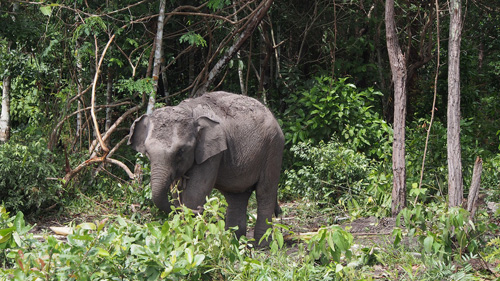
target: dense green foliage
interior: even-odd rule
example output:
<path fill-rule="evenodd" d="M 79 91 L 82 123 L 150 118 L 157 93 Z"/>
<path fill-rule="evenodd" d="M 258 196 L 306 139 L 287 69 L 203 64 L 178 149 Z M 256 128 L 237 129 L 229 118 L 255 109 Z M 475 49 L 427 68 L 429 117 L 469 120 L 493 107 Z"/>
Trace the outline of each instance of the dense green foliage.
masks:
<path fill-rule="evenodd" d="M 368 176 L 372 168 L 369 161 L 365 156 L 351 149 L 341 146 L 337 141 L 333 140 L 327 143 L 320 142 L 318 146 L 312 147 L 310 143 L 300 143 L 292 147 L 291 150 L 294 155 L 294 164 L 297 170 L 293 169 L 285 171 L 286 180 L 285 185 L 285 192 L 289 190 L 297 192 L 296 196 L 301 197 L 307 197 L 315 201 L 329 200 L 335 203 L 336 199 L 345 199 L 350 197 L 354 194 L 358 195 L 363 191 L 366 184 L 363 182 Z"/>
<path fill-rule="evenodd" d="M 311 280 L 322 278 L 329 280 L 342 280 L 346 277 L 354 277 L 352 268 L 342 266 L 341 262 L 353 259 L 351 248 L 353 241 L 352 235 L 338 227 L 322 229 L 307 242 L 308 254 L 302 248 L 296 255 L 291 257 L 284 255 L 284 240 L 279 225 L 267 233 L 273 240 L 270 250 L 273 255 L 281 256 L 279 265 L 274 262 L 268 262 L 266 253 L 252 249 L 251 244 L 244 238 L 238 241 L 230 230 L 225 230 L 223 219 L 224 206 L 220 204 L 217 198 L 211 198 L 205 206 L 205 212 L 200 216 L 194 216 L 191 211 L 185 209 L 173 215 L 163 224 L 157 223 L 139 224 L 121 217 L 80 224 L 72 228 L 72 233 L 67 236 L 67 242 L 61 241 L 53 236 L 47 236 L 41 241 L 27 232 L 31 227 L 25 225 L 22 213 L 10 219 L 4 208 L 0 208 L 0 248 L 5 250 L 6 255 L 1 257 L 3 265 L 12 265 L 5 269 L 0 269 L 0 278 L 8 278 L 12 280 L 37 280 L 41 279 L 60 280 L 98 280 L 119 278 L 121 280 L 157 280 L 161 279 L 174 280 L 257 280 L 283 278 L 294 280 Z M 294 259 L 303 259 L 301 264 L 297 264 Z M 317 260 L 323 266 L 319 268 L 315 266 Z"/>
<path fill-rule="evenodd" d="M 336 136 L 342 143 L 347 143 L 355 150 L 364 151 L 370 156 L 387 157 L 391 142 L 391 129 L 382 118 L 380 113 L 375 110 L 376 101 L 382 94 L 371 89 L 361 90 L 357 89 L 355 85 L 347 82 L 347 78 L 336 80 L 329 77 L 321 76 L 313 79 L 310 83 L 306 83 L 303 90 L 290 94 L 286 101 L 288 107 L 283 116 L 283 126 L 287 142 L 295 144 L 301 141 L 311 140 L 316 143 L 320 141 L 328 141 L 332 136 Z"/>
<path fill-rule="evenodd" d="M 21 211 L 29 213 L 38 212 L 57 202 L 61 190 L 61 186 L 59 182 L 56 161 L 52 154 L 46 147 L 46 143 L 42 140 L 30 141 L 25 144 L 12 142 L 0 145 L 0 201 L 10 210 L 14 212 Z"/>

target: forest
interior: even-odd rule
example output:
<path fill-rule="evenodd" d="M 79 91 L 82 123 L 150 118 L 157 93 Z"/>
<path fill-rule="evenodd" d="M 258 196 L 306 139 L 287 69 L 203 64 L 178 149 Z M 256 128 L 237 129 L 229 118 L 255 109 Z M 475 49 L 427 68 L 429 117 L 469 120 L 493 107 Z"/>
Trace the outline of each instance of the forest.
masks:
<path fill-rule="evenodd" d="M 317 0 L 311 1 L 287 0 L 105 0 L 0 0 L 0 87 L 2 91 L 0 123 L 0 280 L 500 280 L 500 2 L 483 0 Z M 161 107 L 172 106 L 212 91 L 225 91 L 255 98 L 272 111 L 286 139 L 277 194 L 281 211 L 263 237 L 270 244 L 261 248 L 252 237 L 257 223 L 257 199 L 251 195 L 247 213 L 248 235 L 236 238 L 237 228 L 225 226 L 227 203 L 222 193 L 213 189 L 200 213 L 181 205 L 168 215 L 153 204 L 150 159 L 127 145 L 134 120 Z"/>

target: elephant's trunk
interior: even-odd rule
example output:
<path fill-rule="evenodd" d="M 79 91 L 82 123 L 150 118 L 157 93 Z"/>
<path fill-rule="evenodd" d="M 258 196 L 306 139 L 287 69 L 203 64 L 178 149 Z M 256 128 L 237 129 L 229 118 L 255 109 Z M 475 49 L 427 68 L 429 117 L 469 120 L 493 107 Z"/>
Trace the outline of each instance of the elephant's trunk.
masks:
<path fill-rule="evenodd" d="M 155 205 L 161 210 L 167 213 L 171 212 L 170 203 L 168 193 L 169 195 L 169 188 L 173 181 L 173 177 L 171 172 L 166 171 L 163 167 L 152 167 L 151 176 L 152 199 Z"/>

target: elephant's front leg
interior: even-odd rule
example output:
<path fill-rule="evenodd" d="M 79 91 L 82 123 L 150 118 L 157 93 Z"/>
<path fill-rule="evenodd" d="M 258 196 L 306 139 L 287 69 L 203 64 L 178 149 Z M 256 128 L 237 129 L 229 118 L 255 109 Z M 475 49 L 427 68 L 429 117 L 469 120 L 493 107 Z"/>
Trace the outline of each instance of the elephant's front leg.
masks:
<path fill-rule="evenodd" d="M 215 184 L 217 177 L 218 169 L 221 159 L 221 155 L 219 154 L 208 159 L 204 162 L 200 164 L 196 164 L 186 173 L 187 181 L 180 194 L 180 200 L 183 205 L 195 211 L 202 211 L 205 200 L 212 190 Z"/>
<path fill-rule="evenodd" d="M 247 218 L 247 207 L 249 198 L 254 190 L 250 188 L 248 191 L 241 193 L 231 193 L 223 192 L 223 196 L 224 195 L 228 204 L 226 215 L 226 228 L 237 226 L 239 226 L 235 233 L 238 238 L 246 234 Z"/>

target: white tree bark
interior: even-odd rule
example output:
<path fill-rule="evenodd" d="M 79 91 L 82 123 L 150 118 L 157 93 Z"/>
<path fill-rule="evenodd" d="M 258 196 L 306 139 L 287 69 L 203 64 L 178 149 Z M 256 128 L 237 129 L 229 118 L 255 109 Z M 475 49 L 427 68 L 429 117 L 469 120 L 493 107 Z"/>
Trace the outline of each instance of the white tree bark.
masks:
<path fill-rule="evenodd" d="M 450 16 L 449 41 L 448 54 L 448 97 L 447 120 L 447 136 L 448 170 L 448 182 L 449 206 L 460 206 L 463 199 L 463 183 L 461 157 L 460 136 L 460 53 L 461 33 L 463 24 L 462 19 L 461 4 L 461 0 L 450 0 L 449 4 Z"/>
<path fill-rule="evenodd" d="M 156 95 L 158 88 L 158 82 L 161 63 L 161 57 L 162 53 L 161 51 L 162 47 L 163 29 L 164 24 L 165 10 L 166 0 L 160 0 L 160 8 L 158 20 L 157 31 L 155 43 L 156 44 L 155 49 L 155 53 L 153 71 L 153 84 L 154 82 L 153 92 L 150 93 L 147 109 L 147 114 L 151 114 L 154 108 L 156 100 Z"/>
<path fill-rule="evenodd" d="M 2 108 L 0 118 L 0 142 L 5 142 L 9 140 L 10 134 L 10 90 L 11 76 L 7 74 L 3 79 L 2 102 Z"/>
<path fill-rule="evenodd" d="M 393 179 L 392 202 L 392 215 L 395 216 L 406 206 L 406 179 L 405 156 L 405 129 L 406 107 L 406 88 L 407 72 L 405 64 L 405 58 L 398 42 L 395 19 L 394 18 L 394 0 L 386 0 L 385 11 L 386 37 L 393 82 L 394 84 L 394 129 L 393 152 L 392 161 L 393 159 Z"/>
<path fill-rule="evenodd" d="M 2 92 L 2 102 L 0 116 L 0 143 L 8 141 L 10 137 L 10 102 L 11 80 L 11 76 L 12 75 L 8 74 L 3 77 Z M 11 16 L 13 21 L 16 21 L 15 14 L 19 7 L 19 3 L 14 2 L 12 11 L 13 11 Z M 9 40 L 7 50 L 10 51 L 11 43 Z"/>

